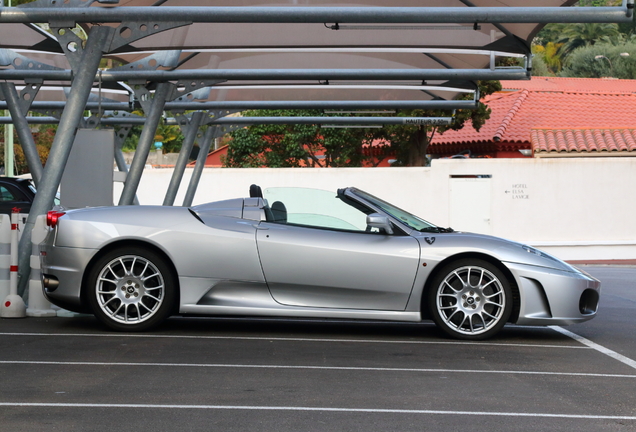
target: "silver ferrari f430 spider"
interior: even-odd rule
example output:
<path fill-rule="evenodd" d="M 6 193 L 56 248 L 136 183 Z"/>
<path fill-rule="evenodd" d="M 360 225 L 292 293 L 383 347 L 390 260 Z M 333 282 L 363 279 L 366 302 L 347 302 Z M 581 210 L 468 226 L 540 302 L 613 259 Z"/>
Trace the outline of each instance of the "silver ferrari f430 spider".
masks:
<path fill-rule="evenodd" d="M 133 206 L 91 208 L 48 213 L 49 234 L 40 246 L 44 293 L 51 302 L 72 311 L 93 313 L 100 321 L 115 330 L 140 331 L 150 329 L 172 315 L 303 317 L 417 322 L 432 319 L 446 334 L 459 339 L 485 339 L 498 333 L 505 324 L 532 325 L 573 324 L 594 318 L 599 300 L 600 282 L 578 269 L 533 247 L 499 238 L 438 227 L 364 191 L 350 187 L 333 192 L 298 188 L 262 188 L 252 185 L 249 197 L 220 201 L 191 207 Z"/>

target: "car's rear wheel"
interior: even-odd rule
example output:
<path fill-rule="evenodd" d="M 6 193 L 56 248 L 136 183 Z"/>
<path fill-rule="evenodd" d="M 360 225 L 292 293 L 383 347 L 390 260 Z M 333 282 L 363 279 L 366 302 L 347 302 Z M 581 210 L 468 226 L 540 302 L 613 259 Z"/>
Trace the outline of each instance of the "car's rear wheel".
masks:
<path fill-rule="evenodd" d="M 121 247 L 108 252 L 93 265 L 89 273 L 87 289 L 87 298 L 94 314 L 102 322 L 113 329 L 121 331 L 141 331 L 150 329 L 166 319 L 172 312 L 176 297 L 176 279 L 170 267 L 162 256 L 148 249 L 137 247 Z"/>
<path fill-rule="evenodd" d="M 462 259 L 447 264 L 437 273 L 433 280 L 428 293 L 428 302 L 430 313 L 437 326 L 447 334 L 457 339 L 479 340 L 486 339 L 498 333 L 508 320 L 512 309 L 512 293 L 509 282 L 504 274 L 494 265 L 486 261 L 478 259 Z"/>

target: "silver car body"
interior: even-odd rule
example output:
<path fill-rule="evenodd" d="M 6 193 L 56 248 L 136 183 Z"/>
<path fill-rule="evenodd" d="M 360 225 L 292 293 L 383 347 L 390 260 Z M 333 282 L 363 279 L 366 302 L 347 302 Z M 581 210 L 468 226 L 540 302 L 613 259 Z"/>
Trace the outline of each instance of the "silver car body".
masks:
<path fill-rule="evenodd" d="M 353 187 L 341 190 L 348 200 L 362 204 L 387 217 L 401 235 L 373 234 L 268 221 L 268 200 L 259 197 L 234 199 L 187 208 L 181 207 L 139 206 L 94 208 L 70 211 L 61 217 L 40 247 L 42 274 L 59 282 L 54 289 L 44 287 L 45 296 L 52 302 L 70 310 L 87 311 L 85 286 L 87 271 L 101 252 L 116 245 L 135 244 L 158 250 L 167 257 L 178 277 L 179 289 L 178 312 L 182 314 L 336 318 L 408 321 L 417 322 L 428 318 L 425 307 L 427 282 L 442 264 L 463 257 L 479 257 L 497 264 L 516 287 L 515 304 L 510 321 L 522 325 L 570 324 L 589 320 L 595 316 L 600 292 L 600 282 L 569 264 L 522 244 L 490 236 L 445 230 L 438 232 L 418 232 L 365 199 L 365 195 Z"/>

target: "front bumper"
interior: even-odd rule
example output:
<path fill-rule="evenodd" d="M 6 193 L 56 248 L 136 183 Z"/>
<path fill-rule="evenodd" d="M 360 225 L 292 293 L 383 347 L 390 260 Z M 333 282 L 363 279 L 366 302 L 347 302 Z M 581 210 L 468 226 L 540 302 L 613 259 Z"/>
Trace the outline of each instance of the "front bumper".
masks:
<path fill-rule="evenodd" d="M 84 271 L 90 261 L 97 251 L 93 249 L 58 247 L 40 244 L 40 252 L 41 270 L 43 278 L 52 276 L 59 281 L 59 286 L 53 290 L 43 287 L 43 292 L 45 296 L 51 303 L 69 310 L 80 312 L 86 311 L 86 306 L 82 302 L 81 290 Z"/>
<path fill-rule="evenodd" d="M 584 273 L 577 273 L 542 267 L 507 262 L 505 264 L 513 274 L 519 287 L 520 295 L 520 306 L 519 317 L 515 324 L 524 325 L 566 325 L 583 322 L 591 319 L 596 316 L 600 294 L 600 281 Z"/>

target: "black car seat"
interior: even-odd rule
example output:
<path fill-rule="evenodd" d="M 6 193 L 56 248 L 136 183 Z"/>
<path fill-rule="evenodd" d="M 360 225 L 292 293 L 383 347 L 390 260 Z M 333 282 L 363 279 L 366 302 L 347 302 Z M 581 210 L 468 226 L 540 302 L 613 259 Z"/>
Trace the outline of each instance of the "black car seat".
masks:
<path fill-rule="evenodd" d="M 261 187 L 253 183 L 249 188 L 250 198 L 263 198 L 263 195 Z M 265 220 L 269 222 L 275 221 L 275 218 L 272 212 L 272 210 L 269 206 L 265 205 L 263 209 L 265 213 Z"/>
<path fill-rule="evenodd" d="M 260 186 L 256 185 L 257 184 L 253 184 L 250 186 L 249 193 L 251 198 L 263 198 L 263 194 Z"/>
<path fill-rule="evenodd" d="M 287 223 L 287 211 L 285 205 L 279 201 L 275 201 L 271 206 L 271 211 L 273 215 L 273 222 L 282 223 Z"/>

